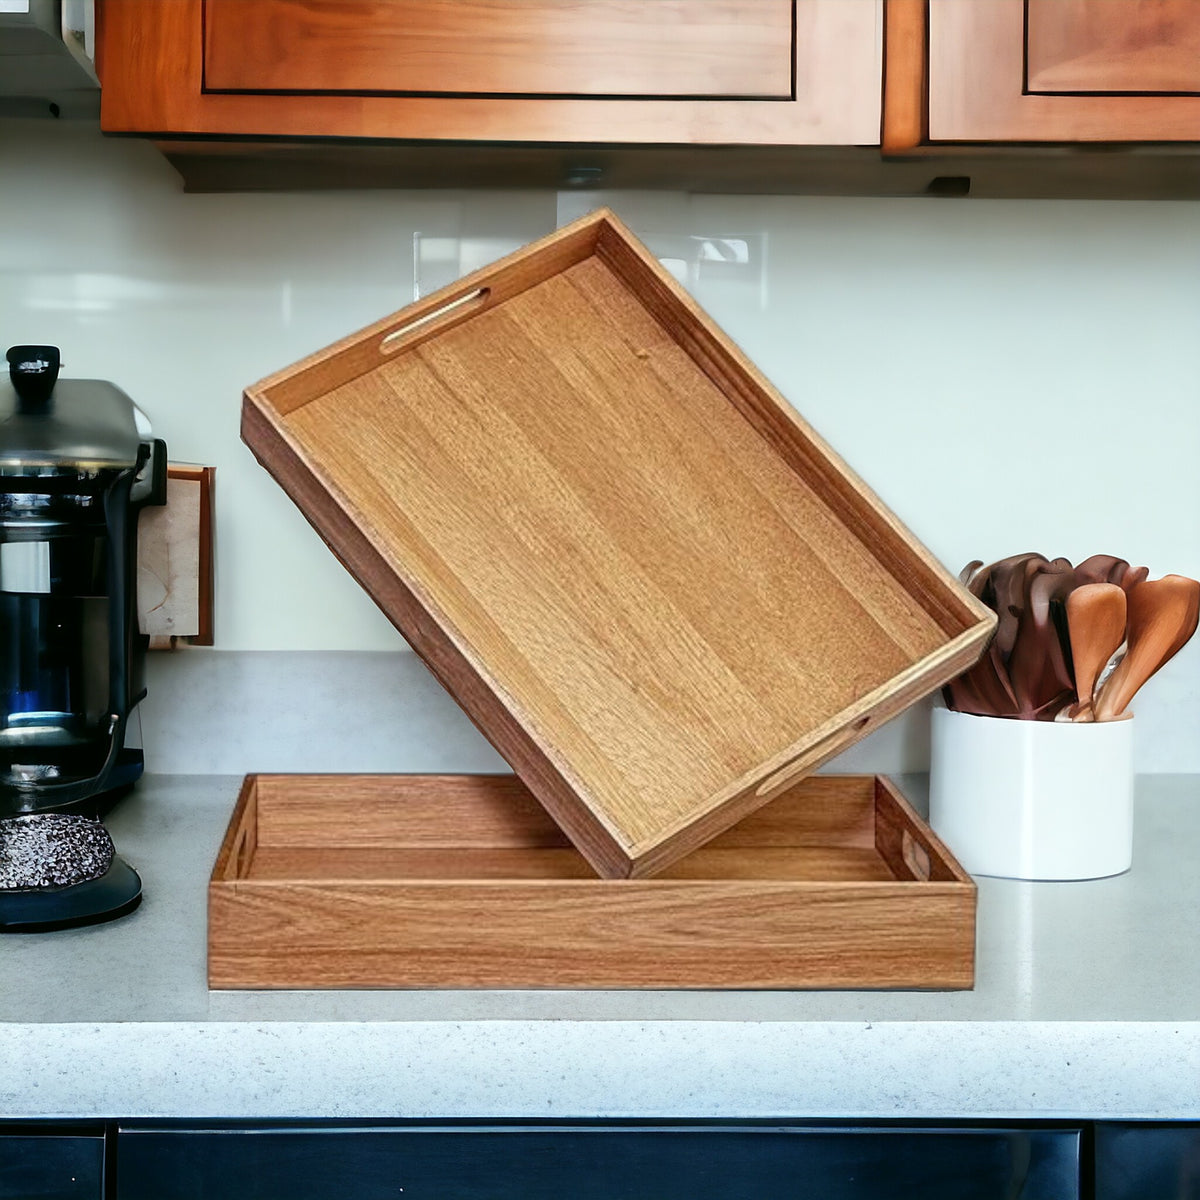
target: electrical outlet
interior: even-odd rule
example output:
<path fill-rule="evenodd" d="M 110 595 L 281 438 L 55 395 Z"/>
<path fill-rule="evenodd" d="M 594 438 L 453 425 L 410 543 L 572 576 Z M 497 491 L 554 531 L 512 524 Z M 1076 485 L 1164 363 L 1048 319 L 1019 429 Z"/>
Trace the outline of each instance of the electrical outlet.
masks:
<path fill-rule="evenodd" d="M 172 464 L 168 466 L 167 503 L 160 507 L 147 507 L 140 512 L 138 534 L 137 600 L 139 630 L 151 638 L 151 649 L 172 649 L 181 641 L 197 645 L 213 645 L 213 575 L 212 498 L 215 468 Z"/>

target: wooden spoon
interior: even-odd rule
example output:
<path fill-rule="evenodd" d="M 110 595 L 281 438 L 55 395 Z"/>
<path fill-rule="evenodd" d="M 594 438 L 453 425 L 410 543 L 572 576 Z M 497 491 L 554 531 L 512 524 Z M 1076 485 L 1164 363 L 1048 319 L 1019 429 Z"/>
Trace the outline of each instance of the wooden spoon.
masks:
<path fill-rule="evenodd" d="M 1140 582 L 1128 591 L 1128 650 L 1101 689 L 1094 705 L 1096 720 L 1113 720 L 1123 713 L 1140 687 L 1159 669 L 1174 656 L 1195 632 L 1200 614 L 1200 582 L 1177 575 L 1168 575 L 1158 580 Z"/>
<path fill-rule="evenodd" d="M 1067 713 L 1072 720 L 1093 721 L 1093 691 L 1099 675 L 1125 639 L 1127 606 L 1125 591 L 1117 583 L 1092 583 L 1078 587 L 1069 593 L 1065 601 L 1077 701 Z"/>

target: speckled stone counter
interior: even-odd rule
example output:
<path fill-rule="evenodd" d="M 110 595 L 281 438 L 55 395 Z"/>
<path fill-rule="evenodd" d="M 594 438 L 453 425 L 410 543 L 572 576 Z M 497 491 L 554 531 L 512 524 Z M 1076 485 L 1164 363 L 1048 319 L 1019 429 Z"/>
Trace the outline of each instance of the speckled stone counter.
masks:
<path fill-rule="evenodd" d="M 977 987 L 971 992 L 597 992 L 545 991 L 209 992 L 205 983 L 205 883 L 241 780 L 225 776 L 149 776 L 108 821 L 119 849 L 143 874 L 146 899 L 136 914 L 110 925 L 49 934 L 0 937 L 0 1118 L 353 1116 L 964 1117 L 1200 1118 L 1200 776 L 1145 776 L 1138 781 L 1134 870 L 1119 878 L 1070 885 L 979 880 Z M 905 788 L 920 805 L 924 781 L 907 778 Z"/>

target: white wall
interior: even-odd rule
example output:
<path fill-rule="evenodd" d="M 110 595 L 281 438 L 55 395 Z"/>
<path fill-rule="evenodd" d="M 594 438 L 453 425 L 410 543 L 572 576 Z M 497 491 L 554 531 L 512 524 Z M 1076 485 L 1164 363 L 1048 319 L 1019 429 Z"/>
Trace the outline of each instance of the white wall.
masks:
<path fill-rule="evenodd" d="M 1200 573 L 1200 204 L 722 197 L 638 193 L 589 197 L 548 192 L 378 192 L 263 195 L 184 195 L 172 169 L 147 143 L 102 137 L 86 123 L 0 121 L 0 327 L 5 344 L 44 341 L 62 346 L 67 375 L 111 378 L 146 408 L 175 458 L 217 466 L 217 639 L 221 650 L 385 650 L 404 645 L 238 440 L 242 387 L 398 307 L 479 262 L 538 236 L 597 202 L 607 202 L 684 275 L 699 301 L 949 567 L 1029 549 L 1078 559 L 1099 551 L 1118 554 L 1162 572 Z M 1140 711 L 1159 729 L 1144 768 L 1200 770 L 1200 642 L 1152 683 Z M 713 261 L 716 253 L 742 253 L 743 264 Z"/>

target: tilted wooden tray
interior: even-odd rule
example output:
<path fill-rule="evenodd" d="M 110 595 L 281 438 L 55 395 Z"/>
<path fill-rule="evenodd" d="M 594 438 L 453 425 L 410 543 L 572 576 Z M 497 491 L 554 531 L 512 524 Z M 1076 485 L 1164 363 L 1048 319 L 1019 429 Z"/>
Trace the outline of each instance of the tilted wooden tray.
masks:
<path fill-rule="evenodd" d="M 972 664 L 996 620 L 916 542 L 610 213 L 599 212 L 247 390 L 242 436 L 341 559 L 602 876 L 647 875 L 660 870 L 782 792 L 821 763 Z"/>
<path fill-rule="evenodd" d="M 247 777 L 212 875 L 209 891 L 209 983 L 214 988 L 436 987 L 970 988 L 973 981 L 976 887 L 888 780 L 870 776 L 815 776 L 789 788 L 779 799 L 651 880 L 600 880 L 532 796 L 513 776 L 260 776 Z"/>

